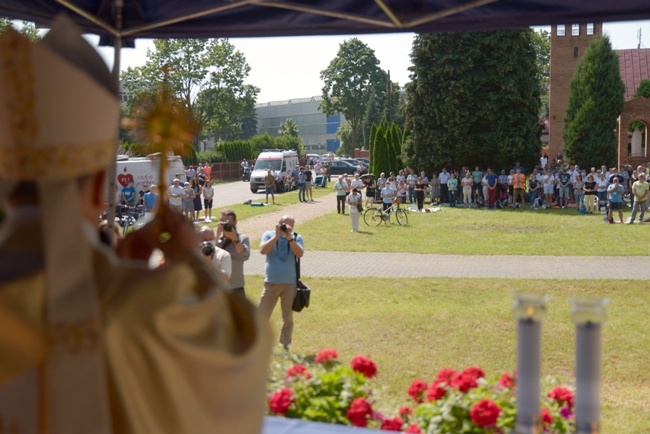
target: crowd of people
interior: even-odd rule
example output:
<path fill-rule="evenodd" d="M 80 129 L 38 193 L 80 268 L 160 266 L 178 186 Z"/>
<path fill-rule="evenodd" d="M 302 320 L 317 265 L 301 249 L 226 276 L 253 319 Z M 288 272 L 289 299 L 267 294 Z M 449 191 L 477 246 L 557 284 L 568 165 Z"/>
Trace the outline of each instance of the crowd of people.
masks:
<path fill-rule="evenodd" d="M 510 170 L 502 169 L 498 173 L 491 168 L 483 169 L 476 165 L 473 170 L 467 167 L 456 170 L 442 169 L 438 174 L 434 173 L 429 177 L 423 170 L 419 175 L 412 169 L 406 168 L 396 173 L 381 173 L 377 179 L 369 177 L 360 189 L 366 189 L 366 204 L 380 201 L 389 207 L 392 201 L 415 203 L 421 212 L 427 199 L 432 205 L 474 207 L 485 207 L 489 209 L 529 207 L 535 209 L 576 207 L 581 213 L 591 214 L 602 211 L 621 211 L 628 203 L 632 210 L 631 223 L 640 211 L 640 223 L 647 209 L 648 185 L 647 178 L 650 173 L 650 164 L 634 168 L 628 165 L 609 168 L 603 165 L 599 168 L 582 169 L 576 164 L 565 165 L 560 161 L 556 164 L 548 165 L 542 160 L 543 165 L 538 166 L 528 173 L 518 161 Z M 338 198 L 337 204 L 344 202 L 345 197 Z M 335 186 L 338 195 L 343 191 Z M 349 194 L 349 185 L 344 193 Z M 336 211 L 341 212 L 339 204 Z M 613 221 L 610 214 L 608 221 Z"/>

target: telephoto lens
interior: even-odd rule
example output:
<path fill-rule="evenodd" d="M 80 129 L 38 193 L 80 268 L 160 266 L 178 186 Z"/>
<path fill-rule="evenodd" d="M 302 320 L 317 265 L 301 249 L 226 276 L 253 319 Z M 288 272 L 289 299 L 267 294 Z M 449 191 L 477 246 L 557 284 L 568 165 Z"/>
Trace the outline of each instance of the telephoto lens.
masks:
<path fill-rule="evenodd" d="M 223 226 L 224 231 L 228 232 L 232 231 L 233 227 L 232 222 L 230 221 L 226 221 L 219 224 Z"/>
<path fill-rule="evenodd" d="M 205 241 L 201 244 L 200 248 L 201 254 L 205 256 L 213 256 L 215 252 L 215 246 L 213 246 L 209 241 Z"/>

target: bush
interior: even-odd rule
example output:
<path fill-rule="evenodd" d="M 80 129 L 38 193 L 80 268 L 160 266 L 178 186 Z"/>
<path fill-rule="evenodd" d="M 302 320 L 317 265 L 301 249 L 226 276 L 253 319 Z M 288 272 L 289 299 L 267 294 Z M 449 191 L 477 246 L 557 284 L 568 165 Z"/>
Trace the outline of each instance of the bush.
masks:
<path fill-rule="evenodd" d="M 223 153 L 219 151 L 205 151 L 197 154 L 198 163 L 206 164 L 206 163 L 210 164 L 215 163 L 224 162 L 226 161 L 225 157 Z"/>

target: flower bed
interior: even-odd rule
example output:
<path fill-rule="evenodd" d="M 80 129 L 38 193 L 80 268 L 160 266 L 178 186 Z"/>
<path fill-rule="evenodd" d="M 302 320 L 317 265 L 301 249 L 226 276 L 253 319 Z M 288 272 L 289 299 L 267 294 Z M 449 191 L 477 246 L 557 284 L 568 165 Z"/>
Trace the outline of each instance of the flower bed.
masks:
<path fill-rule="evenodd" d="M 431 382 L 415 379 L 407 390 L 404 405 L 398 409 L 385 408 L 372 390 L 378 371 L 376 364 L 366 356 L 357 356 L 348 364 L 340 363 L 336 350 L 326 349 L 315 356 L 277 355 L 272 368 L 269 390 L 269 414 L 306 420 L 411 433 L 508 433 L 514 428 L 516 413 L 516 375 L 506 372 L 497 380 L 489 381 L 480 367 L 471 367 L 458 371 L 448 368 L 441 369 Z M 543 421 L 544 432 L 562 434 L 574 431 L 573 408 L 573 393 L 566 387 L 554 387 L 543 397 L 540 417 Z"/>

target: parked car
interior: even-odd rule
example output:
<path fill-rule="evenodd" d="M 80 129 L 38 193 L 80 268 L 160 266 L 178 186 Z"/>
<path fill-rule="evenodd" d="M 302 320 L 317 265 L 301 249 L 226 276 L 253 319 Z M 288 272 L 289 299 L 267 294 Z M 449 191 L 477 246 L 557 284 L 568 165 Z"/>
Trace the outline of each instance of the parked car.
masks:
<path fill-rule="evenodd" d="M 334 160 L 329 163 L 330 171 L 330 175 L 340 175 L 345 174 L 352 175 L 356 173 L 357 167 L 356 165 L 344 160 Z M 367 168 L 365 168 L 363 173 L 367 172 Z"/>

